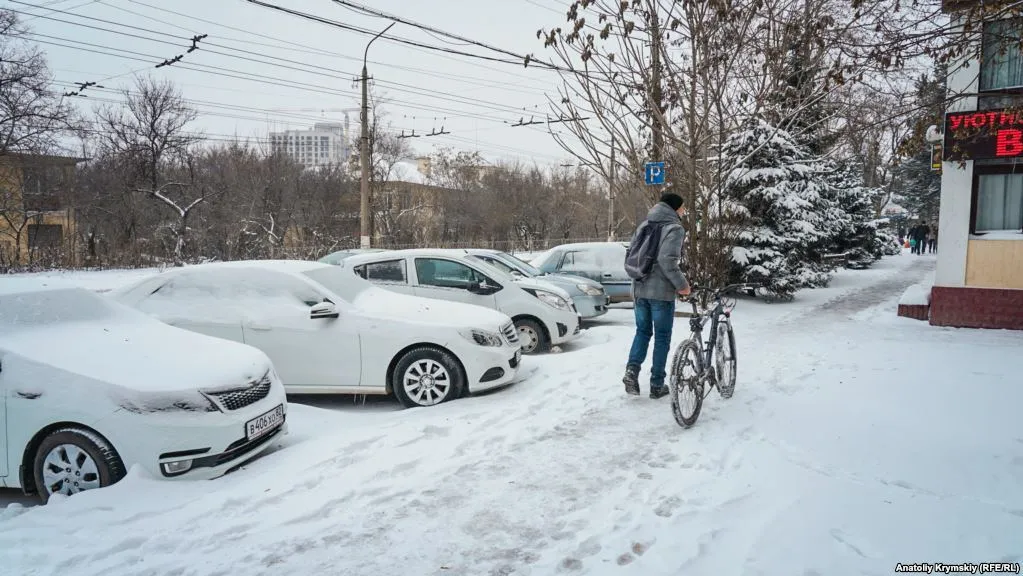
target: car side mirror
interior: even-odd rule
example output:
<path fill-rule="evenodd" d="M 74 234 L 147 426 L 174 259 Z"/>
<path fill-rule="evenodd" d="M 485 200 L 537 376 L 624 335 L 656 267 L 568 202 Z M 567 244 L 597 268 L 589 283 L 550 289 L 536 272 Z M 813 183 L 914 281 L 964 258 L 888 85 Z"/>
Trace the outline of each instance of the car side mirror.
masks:
<path fill-rule="evenodd" d="M 510 271 L 510 275 L 514 278 L 522 278 L 526 277 L 519 271 L 514 269 Z"/>
<path fill-rule="evenodd" d="M 337 318 L 339 317 L 339 313 L 334 303 L 326 301 L 313 305 L 310 309 L 310 319 L 320 319 Z"/>

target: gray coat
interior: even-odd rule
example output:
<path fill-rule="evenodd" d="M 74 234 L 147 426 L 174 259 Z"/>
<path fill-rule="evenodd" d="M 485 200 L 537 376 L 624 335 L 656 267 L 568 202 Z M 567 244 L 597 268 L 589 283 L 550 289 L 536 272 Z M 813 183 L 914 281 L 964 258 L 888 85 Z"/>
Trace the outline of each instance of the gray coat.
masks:
<path fill-rule="evenodd" d="M 688 284 L 678 264 L 682 254 L 685 231 L 677 214 L 668 204 L 658 203 L 649 211 L 646 219 L 637 229 L 632 238 L 633 243 L 639 232 L 648 222 L 667 223 L 662 229 L 657 259 L 650 272 L 643 281 L 633 280 L 632 291 L 634 299 L 647 299 L 665 301 L 674 301 L 677 297 L 677 291 L 686 288 Z"/>

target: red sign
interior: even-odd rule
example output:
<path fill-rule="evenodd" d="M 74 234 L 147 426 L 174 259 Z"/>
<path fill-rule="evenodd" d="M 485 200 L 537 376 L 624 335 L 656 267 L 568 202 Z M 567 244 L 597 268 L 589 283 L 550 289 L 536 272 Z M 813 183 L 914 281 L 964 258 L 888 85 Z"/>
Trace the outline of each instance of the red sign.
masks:
<path fill-rule="evenodd" d="M 982 111 L 946 113 L 943 149 L 945 160 L 971 160 L 1001 158 L 1012 158 L 1023 156 L 1023 110 L 988 110 Z"/>

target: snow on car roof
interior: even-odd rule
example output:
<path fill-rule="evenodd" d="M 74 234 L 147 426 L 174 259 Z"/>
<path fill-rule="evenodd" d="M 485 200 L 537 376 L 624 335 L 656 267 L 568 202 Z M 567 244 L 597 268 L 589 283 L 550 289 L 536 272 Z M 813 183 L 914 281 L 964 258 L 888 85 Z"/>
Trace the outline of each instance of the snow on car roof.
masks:
<path fill-rule="evenodd" d="M 15 276 L 0 279 L 0 296 L 9 296 L 43 291 L 56 290 L 65 290 L 74 289 L 83 290 L 78 286 L 65 280 L 52 278 L 44 278 L 28 276 L 21 277 Z"/>

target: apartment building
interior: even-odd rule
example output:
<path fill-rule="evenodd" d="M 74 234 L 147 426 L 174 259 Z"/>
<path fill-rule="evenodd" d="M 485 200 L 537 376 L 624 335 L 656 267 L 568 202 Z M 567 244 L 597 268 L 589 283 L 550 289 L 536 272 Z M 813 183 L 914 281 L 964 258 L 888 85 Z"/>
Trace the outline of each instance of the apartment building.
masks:
<path fill-rule="evenodd" d="M 316 123 L 311 129 L 297 130 L 290 130 L 270 133 L 270 142 L 274 150 L 286 154 L 306 168 L 314 169 L 329 166 L 345 165 L 349 158 L 350 150 L 348 134 L 345 125 L 341 123 Z"/>

